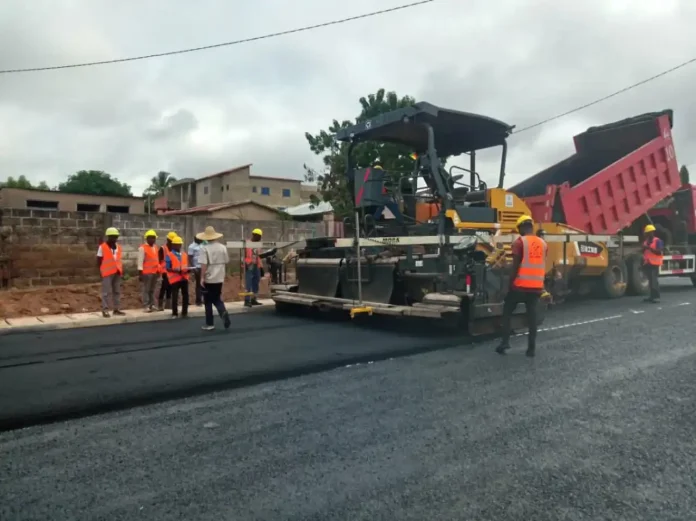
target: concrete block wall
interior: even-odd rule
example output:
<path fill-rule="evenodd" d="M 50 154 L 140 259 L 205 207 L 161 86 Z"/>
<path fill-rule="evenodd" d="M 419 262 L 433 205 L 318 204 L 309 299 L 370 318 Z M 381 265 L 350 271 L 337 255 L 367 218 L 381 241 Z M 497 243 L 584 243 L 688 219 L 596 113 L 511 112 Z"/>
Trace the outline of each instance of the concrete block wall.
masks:
<path fill-rule="evenodd" d="M 21 288 L 94 282 L 100 280 L 96 263 L 96 252 L 106 228 L 113 226 L 119 229 L 126 272 L 134 273 L 136 269 L 137 249 L 142 244 L 144 233 L 150 229 L 155 229 L 159 236 L 158 244 L 163 244 L 168 231 L 176 231 L 188 245 L 197 233 L 210 225 L 225 236 L 223 240 L 239 240 L 250 235 L 252 229 L 258 227 L 264 231 L 264 240 L 287 241 L 326 235 L 325 224 L 287 221 L 272 221 L 254 222 L 210 218 L 195 216 L 171 216 L 93 213 L 89 212 L 62 212 L 45 210 L 1 209 L 0 214 L 0 288 Z M 230 255 L 234 263 L 238 260 L 238 253 L 231 251 Z"/>

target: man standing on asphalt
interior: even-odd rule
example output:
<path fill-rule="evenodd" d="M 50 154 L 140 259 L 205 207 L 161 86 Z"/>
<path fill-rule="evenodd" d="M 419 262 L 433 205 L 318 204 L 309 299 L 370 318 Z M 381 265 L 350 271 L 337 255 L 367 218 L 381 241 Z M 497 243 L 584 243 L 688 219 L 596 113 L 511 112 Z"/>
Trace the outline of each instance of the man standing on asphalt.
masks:
<path fill-rule="evenodd" d="M 188 254 L 195 279 L 195 305 L 198 306 L 202 305 L 201 277 L 200 268 L 199 257 L 201 245 L 203 241 L 195 237 L 193 242 L 188 247 Z"/>
<path fill-rule="evenodd" d="M 158 258 L 160 263 L 162 275 L 158 301 L 158 310 L 162 311 L 171 305 L 171 288 L 168 279 L 165 267 L 165 260 L 171 249 L 172 241 L 177 236 L 176 232 L 172 231 L 167 234 L 166 244 L 160 248 Z"/>
<path fill-rule="evenodd" d="M 658 303 L 660 298 L 659 279 L 659 272 L 663 262 L 664 242 L 655 235 L 656 229 L 654 225 L 650 224 L 644 228 L 645 239 L 643 246 L 643 266 L 646 277 L 648 279 L 650 291 L 649 297 L 643 301 L 653 303 Z"/>
<path fill-rule="evenodd" d="M 201 268 L 201 280 L 200 284 L 202 289 L 205 309 L 205 325 L 201 328 L 206 331 L 211 331 L 215 329 L 213 311 L 214 306 L 223 320 L 225 329 L 230 327 L 231 321 L 222 299 L 222 289 L 226 274 L 226 266 L 229 262 L 229 256 L 226 246 L 217 241 L 222 238 L 223 234 L 216 232 L 212 226 L 207 226 L 205 231 L 197 234 L 196 238 L 205 243 L 199 250 L 199 261 Z"/>
<path fill-rule="evenodd" d="M 496 348 L 496 353 L 503 354 L 510 348 L 511 322 L 512 314 L 519 303 L 524 303 L 528 325 L 528 348 L 525 354 L 529 357 L 534 357 L 537 331 L 537 307 L 539 299 L 544 290 L 546 256 L 547 252 L 547 244 L 543 239 L 534 234 L 532 217 L 522 215 L 517 222 L 517 228 L 521 236 L 513 242 L 512 247 L 513 262 L 510 275 L 510 286 L 504 302 L 502 322 L 503 331 L 501 344 Z"/>
<path fill-rule="evenodd" d="M 119 232 L 116 228 L 110 227 L 105 231 L 106 241 L 101 243 L 98 249 L 97 256 L 97 266 L 99 267 L 102 281 L 101 289 L 102 295 L 102 313 L 105 318 L 109 318 L 109 300 L 111 300 L 113 305 L 113 314 L 119 316 L 126 315 L 120 309 L 120 287 L 123 274 L 122 253 L 122 248 L 117 242 L 119 236 Z"/>
<path fill-rule="evenodd" d="M 263 274 L 262 263 L 262 259 L 272 256 L 277 252 L 276 248 L 261 253 L 258 248 L 245 248 L 245 257 L 244 261 L 245 273 L 245 291 L 252 295 L 245 295 L 245 307 L 249 307 L 261 305 L 257 298 L 259 290 L 260 280 Z M 256 228 L 252 232 L 251 242 L 260 242 L 262 238 L 263 233 L 260 228 Z"/>
<path fill-rule="evenodd" d="M 172 239 L 170 249 L 165 260 L 166 271 L 171 290 L 172 310 L 172 318 L 178 317 L 178 296 L 180 292 L 182 296 L 182 308 L 181 317 L 185 319 L 188 315 L 189 297 L 189 289 L 188 284 L 190 267 L 187 253 L 181 251 L 184 242 L 182 238 L 177 236 Z"/>
<path fill-rule="evenodd" d="M 156 243 L 157 235 L 155 231 L 151 229 L 144 233 L 145 243 L 140 246 L 138 250 L 137 265 L 139 276 L 142 286 L 142 295 L 144 310 L 149 313 L 155 310 L 155 291 L 156 285 L 160 271 L 159 256 L 159 248 Z"/>

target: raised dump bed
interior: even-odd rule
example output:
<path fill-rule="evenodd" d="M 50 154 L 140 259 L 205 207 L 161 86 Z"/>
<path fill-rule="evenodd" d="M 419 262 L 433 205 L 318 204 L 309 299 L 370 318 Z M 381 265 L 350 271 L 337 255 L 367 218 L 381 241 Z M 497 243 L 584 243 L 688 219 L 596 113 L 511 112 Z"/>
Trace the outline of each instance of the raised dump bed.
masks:
<path fill-rule="evenodd" d="M 606 125 L 591 128 L 574 137 L 575 154 L 509 189 L 527 202 L 535 221 L 563 223 L 592 234 L 616 234 L 629 226 L 658 203 L 678 190 L 681 184 L 672 138 L 673 110 L 665 110 L 660 112 L 648 113 Z"/>

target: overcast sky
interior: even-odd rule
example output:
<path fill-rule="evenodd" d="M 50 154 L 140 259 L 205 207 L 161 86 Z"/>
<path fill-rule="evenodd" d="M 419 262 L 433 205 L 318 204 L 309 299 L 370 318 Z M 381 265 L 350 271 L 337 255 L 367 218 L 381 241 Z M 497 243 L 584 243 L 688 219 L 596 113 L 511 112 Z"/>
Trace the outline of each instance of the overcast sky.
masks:
<path fill-rule="evenodd" d="M 317 164 L 303 135 L 327 127 L 332 119 L 353 119 L 359 111 L 358 98 L 383 87 L 446 107 L 490 115 L 520 128 L 602 96 L 696 56 L 696 0 L 676 0 L 438 0 L 434 3 L 394 13 L 308 32 L 214 50 L 129 63 L 49 72 L 0 75 L 0 178 L 22 175 L 55 185 L 77 169 L 102 169 L 131 184 L 138 195 L 157 171 L 166 170 L 178 177 L 205 175 L 246 163 L 253 163 L 253 174 L 301 178 L 303 163 Z M 160 52 L 256 36 L 400 5 L 409 0 L 253 0 L 122 0 L 1 0 L 0 5 L 0 69 L 47 66 Z M 572 153 L 572 136 L 589 126 L 664 108 L 675 109 L 675 135 L 678 162 L 696 164 L 696 63 L 611 100 L 511 138 L 508 186 Z M 487 163 L 491 181 L 496 180 L 492 163 Z"/>

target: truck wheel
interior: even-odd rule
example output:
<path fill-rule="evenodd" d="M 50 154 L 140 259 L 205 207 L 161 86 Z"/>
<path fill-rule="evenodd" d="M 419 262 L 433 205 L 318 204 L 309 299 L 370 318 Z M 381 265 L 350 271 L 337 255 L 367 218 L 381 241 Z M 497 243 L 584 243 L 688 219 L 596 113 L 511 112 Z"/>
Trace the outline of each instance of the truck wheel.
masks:
<path fill-rule="evenodd" d="M 627 259 L 628 275 L 628 285 L 627 290 L 629 294 L 638 296 L 647 295 L 649 290 L 649 286 L 648 279 L 646 278 L 642 268 L 642 258 L 637 255 L 632 255 Z"/>
<path fill-rule="evenodd" d="M 622 297 L 626 293 L 627 281 L 627 271 L 626 263 L 622 260 L 617 261 L 610 261 L 609 265 L 601 277 L 599 283 L 601 292 L 604 297 L 613 299 Z"/>

